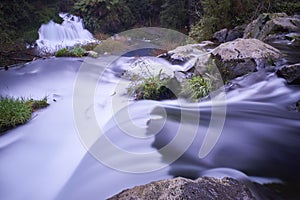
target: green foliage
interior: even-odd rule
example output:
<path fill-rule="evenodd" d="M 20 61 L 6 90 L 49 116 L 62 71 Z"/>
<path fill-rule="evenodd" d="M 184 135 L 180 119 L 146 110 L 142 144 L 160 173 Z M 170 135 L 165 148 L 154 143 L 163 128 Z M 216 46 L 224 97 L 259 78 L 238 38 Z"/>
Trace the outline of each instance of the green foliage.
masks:
<path fill-rule="evenodd" d="M 38 37 L 37 31 L 41 24 L 48 22 L 51 18 L 58 22 L 62 20 L 58 16 L 60 9 L 65 2 L 57 0 L 50 1 L 28 0 L 4 0 L 0 2 L 0 25 L 1 31 L 0 44 L 3 43 L 14 42 L 15 40 L 19 40 L 19 42 L 28 42 L 32 44 Z"/>
<path fill-rule="evenodd" d="M 136 24 L 136 20 L 126 0 L 113 0 L 115 1 L 107 0 L 79 0 L 75 2 L 75 3 L 73 8 L 75 12 L 84 18 L 85 24 L 90 31 L 95 32 L 102 32 L 109 33 L 118 32 Z"/>
<path fill-rule="evenodd" d="M 38 109 L 48 106 L 47 100 L 46 96 L 44 99 L 40 100 L 34 100 L 32 99 L 28 100 L 17 98 L 17 99 L 6 97 L 0 97 L 0 133 L 19 125 L 26 123 L 31 117 L 32 112 L 33 112 Z"/>
<path fill-rule="evenodd" d="M 32 111 L 33 112 L 39 109 L 41 109 L 46 107 L 50 104 L 47 103 L 47 97 L 45 97 L 41 100 L 36 100 L 30 99 L 25 102 L 31 109 Z"/>
<path fill-rule="evenodd" d="M 145 78 L 137 84 L 136 83 L 135 87 L 130 89 L 130 90 L 134 90 L 136 100 L 144 99 L 161 100 L 171 98 L 175 96 L 169 94 L 170 92 L 167 86 L 170 80 L 168 79 L 162 79 L 160 78 L 160 74 L 156 75 L 158 76 L 154 76 L 146 78 Z"/>
<path fill-rule="evenodd" d="M 278 12 L 285 12 L 290 15 L 300 12 L 300 2 L 295 0 L 294 1 L 274 0 L 253 0 L 255 1 L 247 0 L 203 0 L 201 1 L 203 12 L 201 19 L 197 21 L 194 24 L 191 28 L 189 35 L 195 40 L 200 41 L 211 39 L 213 33 L 224 28 L 232 28 L 236 26 L 244 23 L 248 23 L 259 16 L 259 14 L 267 12 L 273 13 Z"/>
<path fill-rule="evenodd" d="M 182 95 L 186 98 L 188 98 L 192 100 L 193 101 L 197 101 L 201 98 L 207 96 L 213 88 L 211 79 L 197 75 L 189 79 L 186 79 L 183 84 L 181 95 Z"/>
<path fill-rule="evenodd" d="M 84 56 L 85 52 L 86 53 L 85 49 L 81 48 L 83 47 L 77 46 L 76 47 L 71 49 L 63 48 L 57 51 L 55 54 L 56 57 L 80 57 Z"/>
<path fill-rule="evenodd" d="M 162 6 L 162 10 L 160 13 L 160 18 L 161 26 L 168 28 L 179 30 L 183 30 L 187 28 L 188 24 L 188 17 L 187 12 L 188 14 L 187 7 L 187 1 L 185 0 L 166 0 L 164 4 Z"/>
<path fill-rule="evenodd" d="M 164 73 L 162 68 L 159 72 L 155 71 L 151 71 L 157 67 L 155 67 L 150 70 L 151 66 L 150 66 L 142 60 L 137 63 L 140 68 L 140 72 L 136 73 L 133 73 L 129 71 L 125 72 L 123 76 L 131 80 L 128 90 L 128 94 L 134 96 L 135 100 L 147 99 L 156 100 L 173 99 L 177 97 L 170 89 L 172 84 L 174 89 L 174 79 Z"/>
<path fill-rule="evenodd" d="M 194 39 L 199 41 L 211 39 L 213 33 L 225 27 L 229 27 L 231 23 L 231 17 L 230 15 L 232 11 L 232 0 L 204 0 L 202 1 L 203 11 L 203 15 L 200 21 L 193 26 L 191 27 L 190 36 Z"/>
<path fill-rule="evenodd" d="M 74 48 L 69 51 L 69 53 L 71 57 L 80 57 L 84 56 L 85 52 L 85 49 L 81 48 L 83 47 L 78 46 Z"/>

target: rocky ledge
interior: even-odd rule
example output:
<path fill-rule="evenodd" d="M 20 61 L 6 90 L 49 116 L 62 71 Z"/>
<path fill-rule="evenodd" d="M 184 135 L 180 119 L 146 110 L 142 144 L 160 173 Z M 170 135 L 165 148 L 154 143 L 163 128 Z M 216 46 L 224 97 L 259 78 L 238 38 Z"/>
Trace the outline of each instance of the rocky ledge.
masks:
<path fill-rule="evenodd" d="M 154 199 L 167 200 L 171 199 L 175 200 L 180 199 L 192 200 L 196 199 L 215 200 L 251 200 L 255 199 L 255 198 L 249 189 L 242 183 L 236 180 L 231 178 L 227 178 L 219 179 L 208 177 L 201 177 L 196 180 L 192 180 L 184 178 L 179 177 L 173 179 L 157 181 L 144 185 L 125 190 L 118 194 L 108 199 L 111 200 L 127 200 L 131 199 L 138 200 L 150 200 Z"/>

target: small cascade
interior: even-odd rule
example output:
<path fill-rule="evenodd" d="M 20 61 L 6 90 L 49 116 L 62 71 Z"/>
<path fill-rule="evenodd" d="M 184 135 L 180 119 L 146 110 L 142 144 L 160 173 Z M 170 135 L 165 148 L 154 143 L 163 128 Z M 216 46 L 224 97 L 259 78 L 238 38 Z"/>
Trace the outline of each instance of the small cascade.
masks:
<path fill-rule="evenodd" d="M 97 42 L 92 35 L 88 30 L 84 28 L 83 21 L 80 17 L 76 16 L 66 13 L 60 13 L 59 15 L 63 20 L 62 24 L 55 23 L 53 20 L 50 21 L 46 24 L 42 24 L 38 32 L 39 34 L 39 38 L 36 42 L 40 53 L 53 53 L 58 50 L 66 47 L 70 47 L 76 45 L 81 45 L 90 43 Z"/>

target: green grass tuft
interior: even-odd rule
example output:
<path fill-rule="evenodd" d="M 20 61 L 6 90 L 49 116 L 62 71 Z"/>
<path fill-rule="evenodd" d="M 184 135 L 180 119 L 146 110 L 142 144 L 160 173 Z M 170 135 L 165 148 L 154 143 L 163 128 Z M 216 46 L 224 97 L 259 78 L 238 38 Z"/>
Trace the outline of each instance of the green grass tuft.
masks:
<path fill-rule="evenodd" d="M 5 131 L 25 123 L 31 118 L 32 112 L 37 111 L 35 110 L 40 109 L 48 106 L 47 100 L 46 96 L 44 99 L 40 100 L 36 100 L 30 99 L 31 100 L 26 100 L 23 98 L 18 98 L 16 99 L 8 97 L 0 97 L 0 134 Z"/>
<path fill-rule="evenodd" d="M 206 96 L 209 95 L 210 91 L 212 91 L 213 87 L 212 86 L 212 81 L 208 78 L 197 75 L 198 76 L 193 76 L 192 78 L 185 80 L 183 84 L 182 89 L 181 95 L 195 102 L 196 101 L 197 101 L 201 98 Z"/>

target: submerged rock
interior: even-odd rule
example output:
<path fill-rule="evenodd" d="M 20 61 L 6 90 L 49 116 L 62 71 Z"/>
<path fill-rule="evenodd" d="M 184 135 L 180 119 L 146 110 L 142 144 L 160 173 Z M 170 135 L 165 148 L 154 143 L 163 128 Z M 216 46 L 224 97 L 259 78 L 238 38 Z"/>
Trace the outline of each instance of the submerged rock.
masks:
<path fill-rule="evenodd" d="M 216 65 L 221 73 L 222 77 L 225 82 L 237 77 L 241 76 L 260 69 L 272 64 L 280 59 L 281 55 L 280 51 L 273 47 L 259 40 L 255 39 L 238 39 L 234 41 L 222 44 L 216 48 L 211 53 Z"/>
<path fill-rule="evenodd" d="M 277 40 L 286 40 L 289 38 L 285 36 L 291 33 L 299 33 L 300 31 L 300 18 L 296 16 L 291 17 L 284 13 L 275 13 L 271 14 L 269 13 L 261 14 L 258 18 L 249 24 L 248 25 L 245 30 L 244 37 L 245 38 L 254 38 L 267 42 L 273 42 Z"/>
<path fill-rule="evenodd" d="M 207 177 L 200 178 L 196 180 L 192 180 L 184 178 L 179 177 L 174 179 L 164 180 L 154 182 L 144 185 L 125 190 L 118 194 L 108 199 L 111 200 L 125 200 L 129 199 L 142 200 L 162 199 L 166 200 L 171 199 L 195 199 L 218 200 L 232 200 L 230 199 L 250 200 L 255 199 L 253 195 L 247 187 L 242 183 L 236 180 L 231 178 L 227 178 L 219 179 Z"/>
<path fill-rule="evenodd" d="M 287 83 L 292 84 L 300 84 L 300 63 L 296 63 L 298 64 L 288 65 L 284 66 L 277 70 L 277 74 L 278 76 L 283 78 L 286 79 Z"/>

